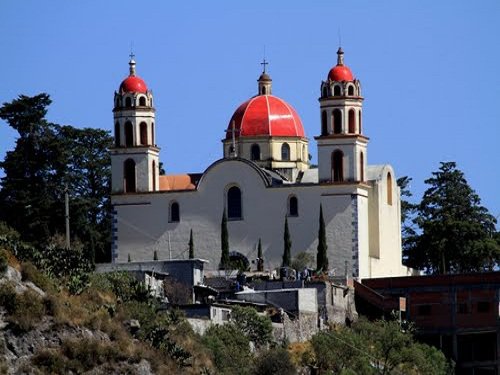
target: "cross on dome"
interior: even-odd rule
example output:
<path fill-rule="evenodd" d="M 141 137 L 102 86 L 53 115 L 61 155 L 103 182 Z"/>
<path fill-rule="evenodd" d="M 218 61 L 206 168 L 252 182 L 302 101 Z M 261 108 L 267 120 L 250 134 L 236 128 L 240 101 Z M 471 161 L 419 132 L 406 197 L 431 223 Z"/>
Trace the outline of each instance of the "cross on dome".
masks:
<path fill-rule="evenodd" d="M 266 73 L 266 65 L 267 65 L 270 63 L 266 61 L 265 57 L 264 56 L 263 61 L 264 62 L 260 63 L 263 67 L 263 73 Z"/>

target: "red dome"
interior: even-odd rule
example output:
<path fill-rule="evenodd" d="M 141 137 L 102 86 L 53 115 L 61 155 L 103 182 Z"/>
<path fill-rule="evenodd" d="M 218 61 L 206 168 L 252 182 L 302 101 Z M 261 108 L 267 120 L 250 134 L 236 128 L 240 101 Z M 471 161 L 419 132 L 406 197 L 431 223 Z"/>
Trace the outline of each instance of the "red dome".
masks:
<path fill-rule="evenodd" d="M 226 135 L 226 139 L 231 139 L 232 135 L 232 123 L 235 122 L 236 137 L 269 136 L 305 137 L 302 123 L 297 113 L 294 108 L 280 98 L 270 95 L 260 95 L 252 98 L 240 105 L 234 113 L 229 123 Z"/>
<path fill-rule="evenodd" d="M 334 67 L 329 71 L 328 78 L 332 81 L 353 81 L 354 79 L 353 75 L 349 67 L 348 67 L 344 65 L 338 65 Z"/>
<path fill-rule="evenodd" d="M 140 78 L 136 76 L 128 76 L 127 78 L 123 80 L 120 86 L 120 91 L 123 92 L 131 92 L 146 93 L 147 91 L 147 87 L 145 82 Z"/>

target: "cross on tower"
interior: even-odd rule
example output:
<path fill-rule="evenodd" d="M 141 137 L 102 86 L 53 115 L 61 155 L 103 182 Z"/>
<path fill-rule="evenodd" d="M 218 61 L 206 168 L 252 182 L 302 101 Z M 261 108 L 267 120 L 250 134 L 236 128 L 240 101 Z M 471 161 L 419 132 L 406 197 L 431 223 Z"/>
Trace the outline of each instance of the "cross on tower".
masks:
<path fill-rule="evenodd" d="M 130 54 L 131 55 L 129 55 L 131 60 L 134 60 L 135 55 L 132 51 Z"/>
<path fill-rule="evenodd" d="M 266 65 L 270 64 L 265 60 L 267 59 L 263 58 L 263 62 L 259 64 L 263 65 L 263 73 L 266 73 Z"/>

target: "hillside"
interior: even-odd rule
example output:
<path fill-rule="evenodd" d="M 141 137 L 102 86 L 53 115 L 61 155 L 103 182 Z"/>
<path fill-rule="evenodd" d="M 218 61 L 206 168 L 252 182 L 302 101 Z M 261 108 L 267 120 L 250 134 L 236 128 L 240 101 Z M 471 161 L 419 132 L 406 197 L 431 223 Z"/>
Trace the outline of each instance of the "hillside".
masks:
<path fill-rule="evenodd" d="M 30 263 L 20 263 L 9 254 L 8 266 L 0 282 L 0 374 L 19 374 L 23 373 L 42 374 L 48 373 L 63 374 L 177 374 L 211 373 L 213 366 L 207 350 L 197 343 L 198 339 L 184 320 L 173 313 L 156 313 L 155 303 L 139 285 L 125 275 L 114 275 L 110 277 L 92 276 L 85 291 L 79 295 L 70 295 L 64 287 L 41 273 Z"/>

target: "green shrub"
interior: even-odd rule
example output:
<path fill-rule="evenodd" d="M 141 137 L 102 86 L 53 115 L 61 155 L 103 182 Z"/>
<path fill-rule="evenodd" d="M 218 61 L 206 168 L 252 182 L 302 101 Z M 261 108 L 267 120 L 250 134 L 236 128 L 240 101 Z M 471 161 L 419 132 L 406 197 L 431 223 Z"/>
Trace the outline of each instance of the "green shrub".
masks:
<path fill-rule="evenodd" d="M 79 373 L 84 371 L 88 371 L 95 367 L 106 363 L 119 361 L 127 359 L 126 355 L 122 354 L 118 348 L 110 343 L 91 338 L 84 338 L 86 339 L 74 340 L 67 340 L 63 342 L 62 349 L 63 354 L 71 361 L 71 370 Z"/>
<path fill-rule="evenodd" d="M 223 325 L 214 325 L 207 329 L 202 341 L 212 353 L 214 362 L 220 374 L 239 374 L 241 375 L 250 373 L 249 364 L 252 358 L 250 350 L 249 340 L 241 330 L 231 323 L 227 323 Z"/>
<path fill-rule="evenodd" d="M 42 349 L 36 353 L 31 360 L 31 363 L 37 368 L 48 374 L 64 374 L 68 372 L 67 363 L 67 359 L 58 350 L 54 349 Z"/>
<path fill-rule="evenodd" d="M 6 251 L 2 249 L 0 249 L 0 278 L 5 274 L 8 268 L 8 257 Z"/>
<path fill-rule="evenodd" d="M 14 284 L 12 282 L 2 283 L 0 289 L 0 306 L 2 306 L 7 310 L 7 314 L 11 314 L 15 311 L 16 305 L 16 300 L 17 294 L 15 290 Z"/>
<path fill-rule="evenodd" d="M 296 370 L 290 358 L 290 356 L 287 350 L 282 348 L 274 348 L 262 353 L 256 358 L 254 367 L 253 372 L 256 375 L 292 375 L 296 374 Z"/>
<path fill-rule="evenodd" d="M 121 271 L 123 272 L 114 272 L 102 274 L 93 274 L 90 279 L 91 286 L 97 290 L 114 293 L 120 300 L 124 302 L 133 300 L 142 302 L 151 300 L 151 297 L 148 288 L 142 283 L 136 280 L 131 274 Z"/>
<path fill-rule="evenodd" d="M 41 289 L 47 292 L 56 292 L 56 286 L 53 280 L 49 278 L 46 274 L 37 269 L 35 265 L 28 261 L 21 263 L 21 275 L 23 281 L 30 281 L 32 282 Z"/>
<path fill-rule="evenodd" d="M 35 292 L 31 290 L 28 290 L 23 293 L 16 296 L 15 301 L 15 307 L 8 317 L 8 321 L 12 323 L 21 331 L 25 332 L 34 328 L 42 319 L 45 313 L 45 308 L 41 297 Z"/>

